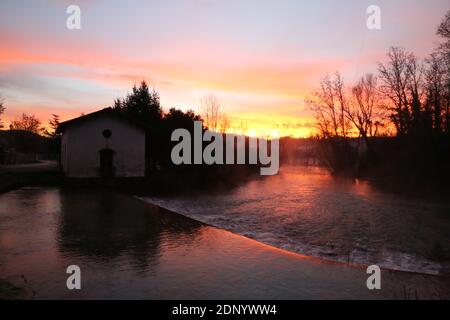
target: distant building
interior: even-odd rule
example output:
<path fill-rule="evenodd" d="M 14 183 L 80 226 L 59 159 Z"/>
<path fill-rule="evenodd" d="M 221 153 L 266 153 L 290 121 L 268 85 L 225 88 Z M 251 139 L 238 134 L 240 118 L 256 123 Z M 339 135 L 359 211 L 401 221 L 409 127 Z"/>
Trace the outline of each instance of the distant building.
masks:
<path fill-rule="evenodd" d="M 66 176 L 76 178 L 105 177 L 143 177 L 145 173 L 145 130 L 138 124 L 128 119 L 110 108 L 102 110 L 61 123 L 58 128 L 57 132 L 62 134 L 61 141 L 61 161 L 62 169 Z"/>

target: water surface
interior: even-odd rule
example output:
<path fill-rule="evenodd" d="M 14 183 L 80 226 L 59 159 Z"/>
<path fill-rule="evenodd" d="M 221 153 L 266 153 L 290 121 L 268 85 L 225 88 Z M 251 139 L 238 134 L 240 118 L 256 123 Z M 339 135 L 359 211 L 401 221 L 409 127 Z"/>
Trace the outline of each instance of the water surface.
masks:
<path fill-rule="evenodd" d="M 252 181 L 232 190 L 216 193 L 163 197 L 147 197 L 145 200 L 195 219 L 257 240 L 267 244 L 299 253 L 337 261 L 359 263 L 367 265 L 376 264 L 391 269 L 433 274 L 450 274 L 450 200 L 442 201 L 433 201 L 382 192 L 374 188 L 367 182 L 333 177 L 324 169 L 316 167 L 291 166 L 282 168 L 279 175 Z"/>
<path fill-rule="evenodd" d="M 450 280 L 440 277 L 383 271 L 383 291 L 369 291 L 366 286 L 367 275 L 364 269 L 328 263 L 274 248 L 235 234 L 212 227 L 133 198 L 105 190 L 68 190 L 56 188 L 24 188 L 0 195 L 0 277 L 33 290 L 37 299 L 280 299 L 331 299 L 358 298 L 363 299 L 446 298 L 450 296 Z M 81 290 L 69 291 L 66 286 L 66 268 L 70 265 L 78 265 L 81 269 Z"/>

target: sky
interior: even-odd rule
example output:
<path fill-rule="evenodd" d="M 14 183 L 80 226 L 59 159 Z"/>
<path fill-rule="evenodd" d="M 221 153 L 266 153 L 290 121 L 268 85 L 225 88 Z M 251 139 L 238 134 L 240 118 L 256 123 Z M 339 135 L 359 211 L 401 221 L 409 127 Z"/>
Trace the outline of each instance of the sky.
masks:
<path fill-rule="evenodd" d="M 347 84 L 354 84 L 364 73 L 376 71 L 377 61 L 382 61 L 390 46 L 400 46 L 412 51 L 420 58 L 424 58 L 433 50 L 438 40 L 435 34 L 437 26 L 450 6 L 446 0 L 357 0 L 317 0 L 171 0 L 167 1 L 121 0 L 0 0 L 0 93 L 7 109 L 2 118 L 6 124 L 24 113 L 35 114 L 44 123 L 56 112 L 64 121 L 112 105 L 115 98 L 126 96 L 135 83 L 145 80 L 160 93 L 162 106 L 166 110 L 172 107 L 201 112 L 201 97 L 212 94 L 220 99 L 223 110 L 231 120 L 231 130 L 244 126 L 253 131 L 279 130 L 281 135 L 307 136 L 311 130 L 312 116 L 305 106 L 304 99 L 327 73 L 341 72 Z M 67 7 L 73 3 L 81 8 L 81 30 L 70 30 L 66 27 Z M 366 27 L 367 9 L 372 4 L 381 8 L 381 30 L 370 30 Z"/>

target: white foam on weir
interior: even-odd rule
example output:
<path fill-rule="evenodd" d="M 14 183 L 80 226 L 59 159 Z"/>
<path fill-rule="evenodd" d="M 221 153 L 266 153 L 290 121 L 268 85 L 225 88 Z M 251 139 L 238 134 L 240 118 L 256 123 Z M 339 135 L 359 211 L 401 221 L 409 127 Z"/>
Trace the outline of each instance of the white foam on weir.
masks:
<path fill-rule="evenodd" d="M 156 198 L 158 197 L 137 197 L 141 200 L 158 206 L 215 227 L 221 228 L 258 241 L 268 245 L 296 253 L 316 257 L 323 259 L 344 263 L 350 262 L 363 265 L 367 265 L 376 264 L 383 268 L 392 270 L 419 273 L 434 275 L 439 275 L 443 265 L 414 255 L 406 253 L 383 250 L 381 254 L 378 254 L 376 259 L 366 251 L 354 249 L 347 255 L 339 255 L 328 248 L 316 245 L 302 243 L 285 235 L 273 232 L 268 232 L 264 230 L 258 230 L 258 224 L 249 219 L 230 219 L 230 214 L 210 214 L 200 213 L 193 207 L 188 206 L 184 201 Z"/>

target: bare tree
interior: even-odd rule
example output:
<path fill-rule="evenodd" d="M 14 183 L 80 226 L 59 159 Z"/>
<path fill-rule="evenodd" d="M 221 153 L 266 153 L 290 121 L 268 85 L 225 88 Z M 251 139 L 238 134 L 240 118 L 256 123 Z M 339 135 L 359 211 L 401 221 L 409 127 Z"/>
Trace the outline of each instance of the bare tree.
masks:
<path fill-rule="evenodd" d="M 445 40 L 444 41 L 441 45 L 440 48 L 448 53 L 450 50 L 450 10 L 448 11 L 447 11 L 446 15 L 441 22 L 438 28 L 436 33 L 441 37 Z"/>
<path fill-rule="evenodd" d="M 368 142 L 370 137 L 374 137 L 378 135 L 381 127 L 383 126 L 381 113 L 379 109 L 379 98 L 377 84 L 377 78 L 372 74 L 367 74 L 359 81 L 357 85 L 352 88 L 352 101 L 347 105 L 346 114 L 347 117 L 358 131 L 360 136 Z"/>
<path fill-rule="evenodd" d="M 346 114 L 346 110 L 348 109 L 348 99 L 345 92 L 343 79 L 337 72 L 333 78 L 328 75 L 324 78 L 321 81 L 319 89 L 312 93 L 312 96 L 306 99 L 305 103 L 314 114 L 316 118 L 316 124 L 320 135 L 324 138 L 345 137 L 349 136 L 352 126 Z"/>
<path fill-rule="evenodd" d="M 231 122 L 228 116 L 224 113 L 223 113 L 220 120 L 220 128 L 219 128 L 221 133 L 226 133 L 227 131 L 230 127 Z"/>
<path fill-rule="evenodd" d="M 314 113 L 320 140 L 318 151 L 321 155 L 321 158 L 328 167 L 334 172 L 352 170 L 356 162 L 356 155 L 352 150 L 349 138 L 352 134 L 353 125 L 348 116 L 349 104 L 351 101 L 348 90 L 345 90 L 343 79 L 338 72 L 333 77 L 327 76 L 321 80 L 320 86 L 305 102 L 309 109 Z"/>
<path fill-rule="evenodd" d="M 225 132 L 229 128 L 230 124 L 229 118 L 227 116 L 222 110 L 222 106 L 220 100 L 214 95 L 211 94 L 206 96 L 201 99 L 202 111 L 202 119 L 203 117 L 205 126 L 210 130 L 214 131 Z"/>
<path fill-rule="evenodd" d="M 1 116 L 4 112 L 6 108 L 4 106 L 4 101 L 1 95 L 0 96 L 0 129 L 4 128 L 4 125 L 2 121 Z"/>
<path fill-rule="evenodd" d="M 403 135 L 407 134 L 411 118 L 411 113 L 409 108 L 408 95 L 408 86 L 410 85 L 411 73 L 409 68 L 410 54 L 403 49 L 396 47 L 392 47 L 387 54 L 388 58 L 388 62 L 384 64 L 379 62 L 378 68 L 381 84 L 380 89 L 382 93 L 388 100 L 385 106 L 387 110 L 391 112 L 391 119 L 397 130 L 397 135 Z"/>
<path fill-rule="evenodd" d="M 42 132 L 41 123 L 39 119 L 38 119 L 33 115 L 28 115 L 24 113 L 23 113 L 21 118 L 16 120 L 11 123 L 11 129 L 16 130 L 21 130 L 31 132 L 36 134 L 40 134 Z"/>
<path fill-rule="evenodd" d="M 437 33 L 443 40 L 438 49 L 437 53 L 439 56 L 444 75 L 443 84 L 444 82 L 443 99 L 443 104 L 445 124 L 445 130 L 449 135 L 450 131 L 450 10 L 449 10 L 437 29 Z"/>
<path fill-rule="evenodd" d="M 423 88 L 423 78 L 424 68 L 423 63 L 419 62 L 418 58 L 412 53 L 408 55 L 408 61 L 407 68 L 409 75 L 409 82 L 407 87 L 409 95 L 409 102 L 411 110 L 411 129 L 417 130 L 421 125 L 421 120 Z"/>
<path fill-rule="evenodd" d="M 434 53 L 427 59 L 427 68 L 425 74 L 428 101 L 427 102 L 427 110 L 430 114 L 432 121 L 432 126 L 436 132 L 440 133 L 442 129 L 442 106 L 444 98 L 445 86 L 444 78 L 445 76 L 445 71 L 443 67 L 442 62 L 438 54 Z"/>

